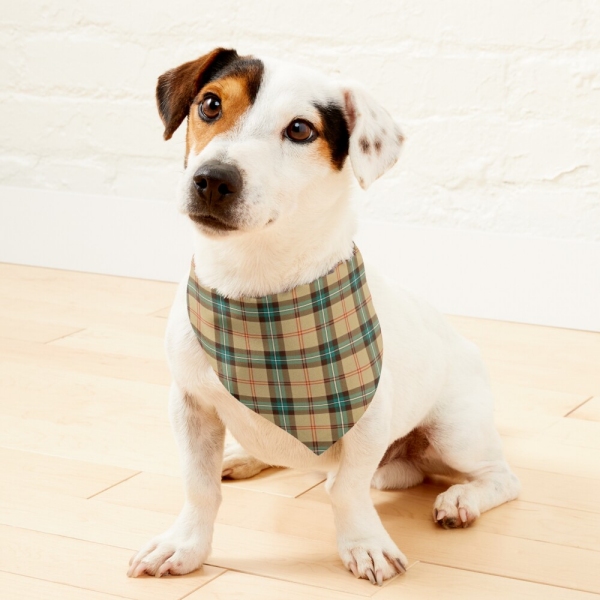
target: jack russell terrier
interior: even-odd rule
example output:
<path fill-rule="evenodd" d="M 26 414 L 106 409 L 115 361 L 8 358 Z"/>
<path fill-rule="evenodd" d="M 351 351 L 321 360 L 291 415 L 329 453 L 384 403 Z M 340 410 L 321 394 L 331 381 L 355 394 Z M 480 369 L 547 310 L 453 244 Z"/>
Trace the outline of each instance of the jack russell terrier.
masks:
<path fill-rule="evenodd" d="M 493 403 L 488 378 L 477 347 L 457 334 L 435 310 L 397 287 L 370 268 L 365 270 L 359 250 L 353 244 L 357 223 L 349 202 L 352 175 L 364 189 L 396 163 L 404 139 L 395 121 L 365 89 L 354 83 L 336 82 L 317 72 L 275 60 L 239 56 L 234 50 L 220 48 L 165 73 L 158 79 L 157 102 L 168 140 L 187 116 L 185 170 L 177 205 L 193 224 L 194 252 L 189 275 L 181 282 L 168 322 L 166 344 L 173 381 L 169 398 L 170 417 L 182 458 L 186 503 L 171 529 L 153 539 L 132 558 L 128 576 L 184 574 L 199 568 L 210 554 L 214 523 L 221 498 L 221 477 L 248 478 L 271 465 L 327 471 L 326 487 L 332 503 L 340 556 L 348 571 L 377 585 L 406 570 L 407 560 L 383 527 L 370 497 L 369 488 L 400 489 L 419 484 L 428 473 L 459 474 L 463 480 L 436 497 L 432 519 L 444 528 L 467 527 L 483 512 L 516 497 L 521 486 L 506 462 L 493 419 Z M 226 427 L 238 442 L 224 448 Z"/>

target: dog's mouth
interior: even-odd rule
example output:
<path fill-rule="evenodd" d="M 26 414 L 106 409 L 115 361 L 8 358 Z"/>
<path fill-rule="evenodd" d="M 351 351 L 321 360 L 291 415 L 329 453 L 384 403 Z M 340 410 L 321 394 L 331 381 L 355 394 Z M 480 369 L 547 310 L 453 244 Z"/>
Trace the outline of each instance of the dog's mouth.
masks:
<path fill-rule="evenodd" d="M 196 223 L 204 227 L 212 230 L 221 231 L 234 231 L 238 228 L 225 222 L 218 218 L 211 215 L 206 215 L 194 214 L 190 213 L 188 216 Z"/>

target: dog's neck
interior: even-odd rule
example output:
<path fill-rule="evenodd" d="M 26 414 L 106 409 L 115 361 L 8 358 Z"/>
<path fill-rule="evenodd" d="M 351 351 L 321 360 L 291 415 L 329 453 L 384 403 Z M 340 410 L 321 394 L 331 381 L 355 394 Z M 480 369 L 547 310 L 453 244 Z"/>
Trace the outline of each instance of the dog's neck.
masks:
<path fill-rule="evenodd" d="M 223 296 L 237 298 L 245 296 L 258 297 L 287 291 L 299 285 L 311 282 L 327 273 L 339 263 L 351 257 L 353 250 L 353 240 L 356 228 L 356 219 L 348 198 L 348 193 L 344 192 L 326 213 L 318 216 L 298 213 L 286 217 L 260 231 L 239 233 L 224 237 L 210 237 L 200 234 L 195 235 L 194 246 L 194 259 L 196 276 L 202 285 L 214 289 Z"/>

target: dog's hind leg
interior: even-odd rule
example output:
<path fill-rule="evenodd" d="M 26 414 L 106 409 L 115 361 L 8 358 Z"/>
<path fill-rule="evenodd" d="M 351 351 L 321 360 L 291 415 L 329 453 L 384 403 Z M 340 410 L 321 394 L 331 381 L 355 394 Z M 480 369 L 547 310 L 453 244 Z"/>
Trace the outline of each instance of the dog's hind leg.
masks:
<path fill-rule="evenodd" d="M 517 478 L 511 471 L 504 457 L 500 437 L 493 425 L 491 392 L 480 389 L 478 395 L 459 401 L 456 410 L 445 414 L 442 422 L 438 423 L 431 432 L 430 441 L 444 463 L 454 470 L 465 475 L 468 482 L 451 486 L 448 490 L 438 495 L 433 508 L 433 520 L 444 528 L 467 527 L 483 512 L 516 498 L 520 490 L 520 484 Z M 482 405 L 489 406 L 489 411 L 478 410 Z M 490 398 L 481 397 L 486 393 Z"/>
<path fill-rule="evenodd" d="M 423 470 L 419 466 L 422 458 L 429 446 L 429 442 L 423 429 L 417 427 L 407 435 L 394 441 L 387 449 L 371 482 L 372 487 L 378 489 L 404 489 L 422 483 L 424 476 Z"/>
<path fill-rule="evenodd" d="M 417 485 L 423 481 L 424 475 L 422 471 L 413 463 L 407 460 L 401 459 L 396 459 L 378 468 L 371 481 L 371 487 L 382 490 L 396 490 L 405 489 Z"/>
<path fill-rule="evenodd" d="M 226 442 L 223 458 L 222 473 L 222 478 L 239 479 L 244 479 L 252 477 L 271 466 L 250 455 L 236 440 L 232 439 Z"/>

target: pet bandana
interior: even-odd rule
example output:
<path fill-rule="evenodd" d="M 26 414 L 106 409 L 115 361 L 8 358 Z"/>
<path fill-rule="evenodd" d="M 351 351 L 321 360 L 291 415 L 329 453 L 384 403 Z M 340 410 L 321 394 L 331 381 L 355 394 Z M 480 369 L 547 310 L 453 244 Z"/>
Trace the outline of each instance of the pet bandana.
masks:
<path fill-rule="evenodd" d="M 189 318 L 194 331 L 212 366 L 225 388 L 245 406 L 288 432 L 319 456 L 351 429 L 367 409 L 376 391 L 380 376 L 383 350 L 380 326 L 368 288 L 361 254 L 356 247 L 354 254 L 348 261 L 338 264 L 331 272 L 309 284 L 301 285 L 289 291 L 257 298 L 230 299 L 200 285 L 195 275 L 193 263 L 189 276 L 187 298 Z"/>

